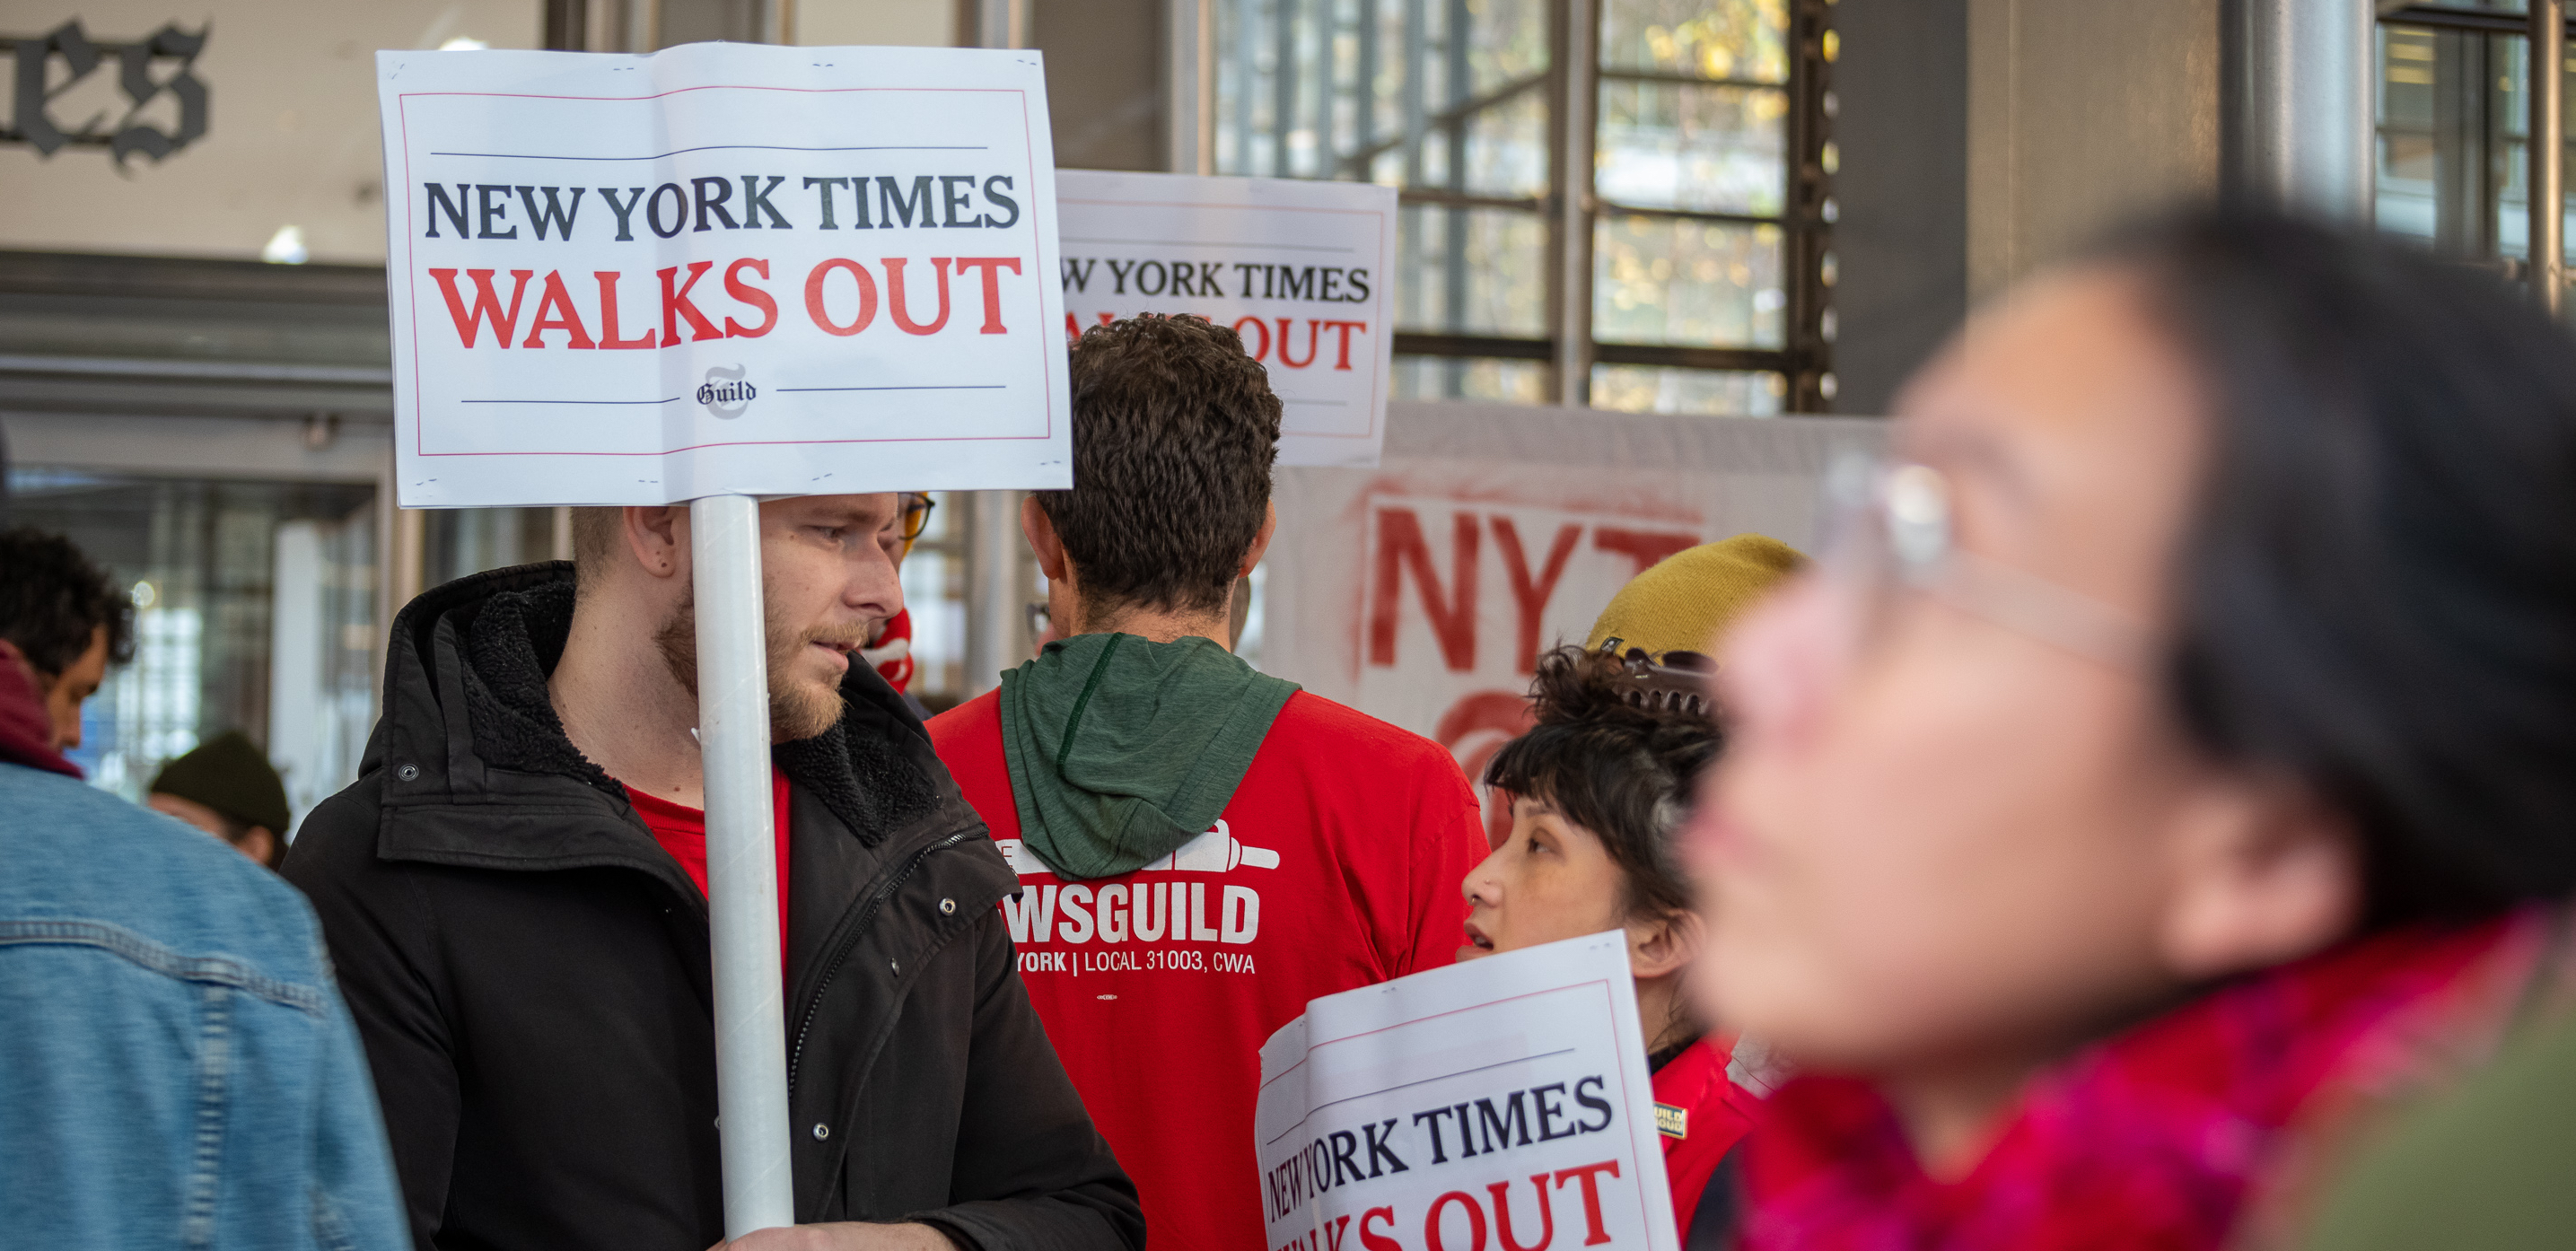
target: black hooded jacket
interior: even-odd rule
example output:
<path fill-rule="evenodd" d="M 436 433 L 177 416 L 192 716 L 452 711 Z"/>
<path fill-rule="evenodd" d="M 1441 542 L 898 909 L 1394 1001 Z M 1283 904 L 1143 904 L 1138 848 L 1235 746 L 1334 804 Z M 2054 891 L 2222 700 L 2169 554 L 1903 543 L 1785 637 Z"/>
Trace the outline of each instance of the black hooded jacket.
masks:
<path fill-rule="evenodd" d="M 553 563 L 481 574 L 430 591 L 404 609 L 392 628 L 385 707 L 355 784 L 312 811 L 282 869 L 313 901 L 373 1066 L 415 1233 L 422 1249 L 701 1251 L 723 1237 L 706 900 L 677 863 L 659 848 L 616 783 L 572 748 L 544 689 L 568 637 L 573 587 L 569 564 Z M 775 749 L 792 791 L 786 981 L 796 1206 L 799 1222 L 923 1220 L 976 1248 L 1141 1248 L 1145 1237 L 1136 1192 L 1091 1124 L 1027 1000 L 997 904 L 1017 883 L 901 700 L 867 665 L 851 666 L 844 719 L 825 735 Z"/>

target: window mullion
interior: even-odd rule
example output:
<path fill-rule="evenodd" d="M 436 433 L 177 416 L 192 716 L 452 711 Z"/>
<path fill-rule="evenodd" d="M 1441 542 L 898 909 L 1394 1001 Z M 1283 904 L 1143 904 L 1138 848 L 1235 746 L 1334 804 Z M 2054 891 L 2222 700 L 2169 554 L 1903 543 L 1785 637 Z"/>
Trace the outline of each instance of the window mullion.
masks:
<path fill-rule="evenodd" d="M 1471 120 L 1462 108 L 1472 97 L 1471 68 L 1472 10 L 1467 0 L 1447 0 L 1443 22 L 1442 85 L 1445 102 L 1442 113 L 1444 184 L 1453 195 L 1465 194 L 1468 170 L 1467 139 Z M 1443 209 L 1442 328 L 1455 332 L 1466 326 L 1469 296 L 1468 237 L 1473 218 L 1469 212 L 1453 203 Z M 1443 392 L 1454 397 L 1462 394 L 1463 375 L 1453 368 L 1447 372 Z"/>
<path fill-rule="evenodd" d="M 1791 102 L 1786 216 L 1788 232 L 1783 241 L 1787 324 L 1783 338 L 1791 361 L 1788 412 L 1829 412 L 1830 349 L 1823 337 L 1822 321 L 1832 293 L 1823 273 L 1832 235 L 1824 210 L 1830 194 L 1830 177 L 1823 158 L 1830 136 L 1825 100 L 1830 88 L 1830 63 L 1824 53 L 1832 25 L 1828 0 L 1795 0 L 1790 12 Z"/>
<path fill-rule="evenodd" d="M 1408 188 L 1421 185 L 1425 179 L 1423 149 L 1426 133 L 1428 109 L 1424 70 L 1427 61 L 1426 0 L 1413 0 L 1404 9 L 1403 90 L 1403 167 L 1400 185 Z"/>
<path fill-rule="evenodd" d="M 1272 119 L 1273 143 L 1271 176 L 1282 178 L 1296 177 L 1289 140 L 1295 131 L 1298 64 L 1296 41 L 1297 0 L 1273 0 L 1275 20 Z"/>
<path fill-rule="evenodd" d="M 1316 147 L 1315 167 L 1309 177 L 1330 180 L 1338 176 L 1339 164 L 1336 138 L 1337 80 L 1337 28 L 1340 5 L 1334 0 L 1320 0 L 1313 9 L 1312 20 L 1316 48 L 1313 122 Z"/>
<path fill-rule="evenodd" d="M 1559 403 L 1570 406 L 1588 406 L 1592 360 L 1593 188 L 1599 72 L 1599 13 L 1595 0 L 1564 0 L 1561 53 L 1563 126 L 1555 190 L 1557 217 L 1553 232 L 1559 241 L 1557 289 L 1562 293 L 1555 311 L 1556 365 Z"/>
<path fill-rule="evenodd" d="M 1358 181 L 1372 181 L 1372 166 L 1378 142 L 1376 86 L 1379 76 L 1379 47 L 1380 21 L 1377 0 L 1359 0 L 1358 10 L 1353 157 L 1345 175 Z"/>

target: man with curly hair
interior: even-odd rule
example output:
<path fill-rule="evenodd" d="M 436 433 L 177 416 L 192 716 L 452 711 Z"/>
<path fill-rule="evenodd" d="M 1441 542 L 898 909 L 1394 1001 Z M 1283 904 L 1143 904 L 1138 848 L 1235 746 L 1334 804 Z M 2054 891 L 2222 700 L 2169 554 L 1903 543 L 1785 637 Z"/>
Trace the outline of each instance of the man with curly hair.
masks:
<path fill-rule="evenodd" d="M 129 661 L 133 652 L 133 610 L 130 596 L 113 586 L 105 573 L 64 537 L 24 526 L 0 531 L 0 637 L 15 646 L 33 671 L 49 722 L 51 747 L 57 751 L 81 745 L 80 707 L 102 684 L 109 664 Z"/>

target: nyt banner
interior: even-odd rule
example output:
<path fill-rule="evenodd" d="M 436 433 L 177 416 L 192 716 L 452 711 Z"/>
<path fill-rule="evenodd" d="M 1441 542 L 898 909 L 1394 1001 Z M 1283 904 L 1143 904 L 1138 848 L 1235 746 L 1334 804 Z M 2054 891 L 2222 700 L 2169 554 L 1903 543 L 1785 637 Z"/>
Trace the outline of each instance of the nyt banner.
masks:
<path fill-rule="evenodd" d="M 1578 410 L 1415 402 L 1392 405 L 1384 463 L 1377 469 L 1283 468 L 1275 492 L 1282 525 L 1265 561 L 1263 669 L 1442 743 L 1474 780 L 1496 748 L 1528 726 L 1526 693 L 1538 653 L 1562 642 L 1581 643 L 1612 594 L 1640 571 L 1683 548 L 1753 530 L 1810 550 L 1823 475 L 1838 451 L 1875 449 L 1884 427 L 1875 419 L 1661 417 Z"/>
<path fill-rule="evenodd" d="M 380 53 L 400 502 L 407 506 L 667 503 L 716 493 L 806 494 L 903 489 L 1060 488 L 1069 485 L 1069 438 L 1049 123 L 1039 54 L 1019 51 L 774 47 L 701 43 L 643 56 L 508 51 Z"/>
<path fill-rule="evenodd" d="M 1370 184 L 1066 170 L 1058 173 L 1063 251 L 1062 271 L 1067 333 L 1140 313 L 1195 314 L 1235 329 L 1248 353 L 1263 362 L 1284 410 L 1279 465 L 1376 465 L 1384 433 L 1393 340 L 1391 320 L 1397 198 L 1394 189 Z"/>
<path fill-rule="evenodd" d="M 1467 1251 L 1476 1248 L 1604 1247 L 1679 1251 L 1654 1114 L 1650 1075 L 1622 933 L 1616 931 L 1498 955 L 1319 999 L 1265 1044 L 1255 1125 L 1267 1246 L 1274 1251 Z"/>

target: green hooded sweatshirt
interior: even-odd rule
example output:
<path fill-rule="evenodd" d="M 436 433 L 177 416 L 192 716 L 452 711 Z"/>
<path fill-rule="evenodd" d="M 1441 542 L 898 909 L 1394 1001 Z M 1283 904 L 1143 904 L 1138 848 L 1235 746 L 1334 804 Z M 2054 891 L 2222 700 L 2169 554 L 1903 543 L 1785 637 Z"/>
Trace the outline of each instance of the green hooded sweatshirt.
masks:
<path fill-rule="evenodd" d="M 1102 633 L 1049 643 L 1040 656 L 1002 675 L 999 703 L 1004 750 L 1025 846 L 1060 876 L 1085 880 L 1125 873 L 1164 857 L 1211 828 L 1243 778 L 1273 721 L 1298 685 L 1260 673 L 1211 639 L 1193 637 L 1163 644 L 1129 634 Z"/>

